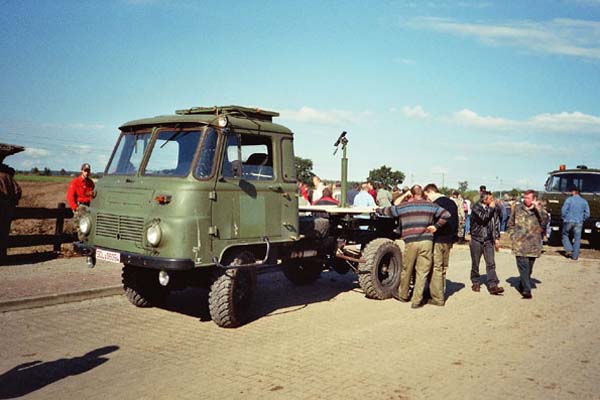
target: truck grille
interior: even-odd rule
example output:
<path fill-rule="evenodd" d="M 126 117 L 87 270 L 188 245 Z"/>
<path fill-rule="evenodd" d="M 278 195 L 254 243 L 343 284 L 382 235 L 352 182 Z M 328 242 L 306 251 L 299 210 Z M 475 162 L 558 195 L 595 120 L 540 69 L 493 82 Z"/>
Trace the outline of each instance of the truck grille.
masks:
<path fill-rule="evenodd" d="M 96 228 L 96 235 L 106 237 L 122 240 L 138 242 L 142 242 L 144 223 L 144 218 L 130 217 L 111 214 L 105 214 L 101 213 L 97 215 Z"/>

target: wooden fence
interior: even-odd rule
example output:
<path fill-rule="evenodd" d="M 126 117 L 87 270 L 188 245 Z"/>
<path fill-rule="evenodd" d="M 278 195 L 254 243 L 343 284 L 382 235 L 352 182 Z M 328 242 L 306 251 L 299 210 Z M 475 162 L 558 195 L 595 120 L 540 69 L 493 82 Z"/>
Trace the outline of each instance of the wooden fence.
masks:
<path fill-rule="evenodd" d="M 13 235 L 9 236 L 6 248 L 22 247 L 26 247 L 44 245 L 54 245 L 53 250 L 57 252 L 61 250 L 61 243 L 70 243 L 76 240 L 76 234 L 72 233 L 64 233 L 64 221 L 73 217 L 73 213 L 71 209 L 66 207 L 65 203 L 58 203 L 56 209 L 46 208 L 16 207 L 13 221 L 19 219 L 56 219 L 55 230 L 55 234 Z"/>

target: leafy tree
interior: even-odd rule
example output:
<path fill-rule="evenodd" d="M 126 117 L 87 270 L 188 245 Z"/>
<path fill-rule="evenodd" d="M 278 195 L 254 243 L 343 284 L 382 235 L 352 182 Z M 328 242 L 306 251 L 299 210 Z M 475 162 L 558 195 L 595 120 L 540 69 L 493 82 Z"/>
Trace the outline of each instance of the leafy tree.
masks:
<path fill-rule="evenodd" d="M 33 167 L 31 170 L 31 174 L 34 175 L 39 175 L 40 173 L 39 169 L 37 167 Z"/>
<path fill-rule="evenodd" d="M 66 171 L 63 167 L 59 172 L 59 175 L 64 176 L 68 173 Z"/>
<path fill-rule="evenodd" d="M 446 196 L 451 196 L 451 195 L 454 190 L 454 189 L 447 187 L 440 187 L 439 189 L 440 193 Z"/>
<path fill-rule="evenodd" d="M 49 168 L 45 167 L 42 173 L 42 175 L 46 176 L 50 176 L 51 174 L 51 170 Z"/>
<path fill-rule="evenodd" d="M 296 173 L 297 180 L 310 185 L 313 177 L 315 175 L 312 171 L 313 167 L 313 161 L 309 159 L 305 159 L 300 157 L 295 157 L 294 162 Z"/>
<path fill-rule="evenodd" d="M 468 181 L 459 181 L 458 184 L 458 191 L 461 193 L 463 193 L 467 191 L 468 189 Z"/>
<path fill-rule="evenodd" d="M 384 165 L 370 171 L 367 180 L 378 183 L 383 183 L 387 187 L 402 183 L 405 178 L 405 174 L 400 171 L 394 171 L 389 167 Z"/>
<path fill-rule="evenodd" d="M 511 197 L 518 198 L 522 195 L 521 194 L 523 191 L 517 188 L 513 188 L 512 190 L 508 192 Z"/>

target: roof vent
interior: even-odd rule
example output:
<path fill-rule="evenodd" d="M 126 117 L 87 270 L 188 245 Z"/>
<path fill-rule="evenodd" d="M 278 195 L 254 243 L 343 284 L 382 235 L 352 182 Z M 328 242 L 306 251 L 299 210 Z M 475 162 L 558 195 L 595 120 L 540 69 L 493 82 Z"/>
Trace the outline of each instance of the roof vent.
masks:
<path fill-rule="evenodd" d="M 577 167 L 575 168 L 580 169 L 586 170 L 589 168 L 585 165 L 577 165 Z"/>

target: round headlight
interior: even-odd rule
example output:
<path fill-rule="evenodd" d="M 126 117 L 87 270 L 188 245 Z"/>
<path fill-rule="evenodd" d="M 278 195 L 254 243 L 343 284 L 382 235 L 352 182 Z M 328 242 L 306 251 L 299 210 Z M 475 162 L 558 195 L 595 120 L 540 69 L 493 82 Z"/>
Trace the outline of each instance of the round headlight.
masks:
<path fill-rule="evenodd" d="M 222 128 L 225 128 L 228 124 L 228 120 L 226 116 L 220 116 L 218 119 L 218 126 Z"/>
<path fill-rule="evenodd" d="M 147 229 L 146 236 L 148 243 L 149 243 L 153 246 L 157 246 L 160 242 L 162 237 L 162 232 L 161 228 L 157 225 L 152 225 Z"/>
<path fill-rule="evenodd" d="M 595 224 L 596 228 L 600 228 L 600 221 L 597 221 Z"/>
<path fill-rule="evenodd" d="M 91 219 L 87 216 L 82 216 L 79 221 L 79 228 L 80 232 L 87 235 L 91 230 Z"/>

